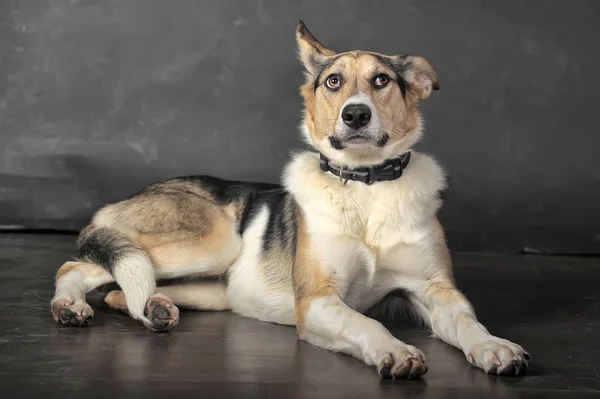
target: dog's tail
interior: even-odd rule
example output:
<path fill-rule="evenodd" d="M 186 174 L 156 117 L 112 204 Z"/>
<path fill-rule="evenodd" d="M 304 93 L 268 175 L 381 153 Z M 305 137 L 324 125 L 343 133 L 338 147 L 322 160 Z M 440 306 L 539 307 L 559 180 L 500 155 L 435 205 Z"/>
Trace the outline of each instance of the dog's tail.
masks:
<path fill-rule="evenodd" d="M 140 320 L 146 324 L 152 324 L 144 315 L 145 303 L 154 292 L 156 287 L 156 279 L 152 264 L 145 250 L 128 236 L 114 228 L 92 224 L 82 231 L 77 241 L 79 255 L 82 259 L 104 267 L 110 272 L 123 291 L 125 295 L 129 312 L 133 318 Z"/>

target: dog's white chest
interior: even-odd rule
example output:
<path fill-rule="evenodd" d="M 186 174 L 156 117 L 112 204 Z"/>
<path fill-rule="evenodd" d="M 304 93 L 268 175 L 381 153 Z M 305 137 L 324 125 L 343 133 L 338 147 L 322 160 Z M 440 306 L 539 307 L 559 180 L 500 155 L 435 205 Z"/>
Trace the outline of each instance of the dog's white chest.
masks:
<path fill-rule="evenodd" d="M 428 156 L 415 153 L 403 176 L 397 180 L 377 183 L 372 185 L 351 181 L 344 183 L 331 174 L 324 173 L 320 170 L 318 158 L 313 154 L 307 153 L 298 157 L 286 169 L 284 184 L 287 190 L 291 192 L 302 209 L 307 220 L 309 229 L 316 234 L 346 235 L 360 239 L 369 247 L 382 248 L 394 245 L 398 242 L 412 242 L 419 238 L 421 227 L 429 223 L 437 212 L 441 203 L 438 192 L 446 186 L 442 170 L 434 160 Z"/>
<path fill-rule="evenodd" d="M 396 249 L 410 246 L 428 234 L 428 229 L 440 206 L 439 191 L 445 187 L 445 181 L 441 169 L 432 158 L 416 153 L 401 179 L 369 185 L 358 182 L 341 182 L 335 176 L 323 173 L 319 168 L 318 158 L 312 154 L 300 155 L 286 170 L 284 185 L 295 197 L 303 212 L 309 234 L 318 247 L 323 260 L 343 291 L 345 302 L 352 307 L 362 307 L 373 301 L 375 297 L 384 295 L 389 288 L 378 270 L 402 264 L 401 259 L 395 258 L 405 252 Z"/>

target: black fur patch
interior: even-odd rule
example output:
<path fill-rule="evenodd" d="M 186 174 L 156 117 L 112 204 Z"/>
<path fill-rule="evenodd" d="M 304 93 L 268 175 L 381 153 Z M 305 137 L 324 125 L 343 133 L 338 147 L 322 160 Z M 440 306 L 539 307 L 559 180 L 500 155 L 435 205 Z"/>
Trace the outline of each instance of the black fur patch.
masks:
<path fill-rule="evenodd" d="M 337 137 L 331 136 L 330 135 L 329 140 L 331 145 L 334 149 L 338 150 L 342 150 L 344 147 L 342 143 Z"/>
<path fill-rule="evenodd" d="M 269 218 L 263 240 L 263 250 L 266 252 L 278 247 L 282 249 L 295 241 L 296 221 L 295 204 L 292 197 L 282 189 L 269 193 L 268 198 L 266 203 L 269 209 Z"/>
<path fill-rule="evenodd" d="M 406 96 L 407 87 L 406 82 L 403 76 L 406 69 L 404 65 L 394 61 L 392 58 L 383 56 L 379 54 L 368 53 L 377 59 L 380 63 L 386 66 L 392 70 L 396 73 L 396 79 L 402 94 L 403 98 L 407 97 Z"/>
<path fill-rule="evenodd" d="M 389 139 L 389 135 L 386 133 L 385 132 L 381 139 L 376 143 L 377 147 L 384 147 L 387 143 Z"/>
<path fill-rule="evenodd" d="M 262 244 L 263 254 L 263 264 L 264 268 L 263 273 L 266 281 L 270 284 L 278 286 L 291 280 L 291 275 L 292 265 L 296 256 L 298 229 L 298 207 L 292 195 L 291 195 L 282 190 L 278 192 L 274 192 L 270 194 L 266 205 L 269 211 L 269 218 L 267 222 Z"/>
<path fill-rule="evenodd" d="M 192 175 L 190 176 L 183 176 L 168 180 L 162 183 L 179 181 L 191 186 L 197 185 L 200 192 L 204 191 L 207 195 L 206 200 L 212 201 L 220 206 L 224 206 L 234 203 L 236 206 L 238 222 L 238 233 L 241 235 L 253 218 L 256 212 L 257 206 L 255 202 L 260 203 L 262 198 L 259 194 L 273 190 L 277 190 L 281 187 L 276 184 L 257 182 L 247 182 L 221 179 L 216 177 L 205 175 Z M 154 191 L 161 193 L 164 188 L 160 183 L 148 187 L 131 197 L 134 197 L 141 194 L 150 193 Z M 198 195 L 198 191 L 194 191 L 184 191 L 190 194 Z M 178 188 L 178 192 L 182 192 L 182 188 Z"/>
<path fill-rule="evenodd" d="M 238 222 L 238 226 L 237 231 L 239 235 L 243 235 L 243 234 L 248 227 L 250 223 L 256 215 L 259 208 L 256 204 L 256 194 L 251 194 L 247 198 L 243 208 L 241 216 Z"/>
<path fill-rule="evenodd" d="M 317 87 L 318 89 L 320 79 L 322 74 L 322 70 L 321 72 L 319 72 L 315 80 L 314 79 L 313 88 L 313 92 L 316 93 Z"/>
<path fill-rule="evenodd" d="M 269 190 L 258 190 L 251 193 L 246 199 L 241 216 L 238 223 L 238 233 L 242 235 L 257 215 L 264 205 L 270 206 L 279 194 L 283 193 L 283 189 L 279 188 Z"/>
<path fill-rule="evenodd" d="M 221 205 L 226 205 L 236 201 L 243 200 L 254 193 L 262 191 L 275 189 L 279 187 L 278 185 L 269 183 L 247 182 L 222 179 L 206 175 L 194 175 L 192 176 L 178 177 L 177 180 L 190 181 L 200 183 L 201 187 L 206 191 Z"/>
<path fill-rule="evenodd" d="M 402 76 L 403 75 L 397 74 L 397 82 L 401 91 L 403 99 L 404 98 L 406 98 L 406 94 L 407 90 L 406 82 Z"/>
<path fill-rule="evenodd" d="M 325 70 L 341 57 L 341 55 L 337 55 L 330 58 L 325 62 L 320 63 L 316 63 L 316 61 L 313 63 L 315 70 L 316 77 L 313 86 L 313 90 L 315 93 L 317 89 L 323 73 Z"/>
<path fill-rule="evenodd" d="M 320 45 L 320 46 L 324 47 L 308 29 L 304 22 L 302 20 L 298 20 L 298 31 L 301 37 L 306 39 L 307 41 L 312 42 L 313 46 L 318 53 L 322 54 L 322 53 L 314 44 Z"/>
<path fill-rule="evenodd" d="M 129 255 L 144 251 L 141 247 L 124 234 L 115 229 L 107 227 L 102 227 L 90 226 L 82 231 L 77 241 L 78 252 L 81 259 L 87 260 L 104 267 L 112 274 L 118 261 Z"/>
<path fill-rule="evenodd" d="M 260 208 L 259 204 L 264 204 L 264 193 L 280 190 L 280 186 L 276 184 L 256 182 L 248 182 L 228 180 L 218 178 L 206 175 L 198 175 L 178 178 L 182 180 L 198 182 L 204 190 L 208 192 L 219 205 L 226 205 L 237 202 L 239 208 L 237 232 L 242 235 L 256 215 Z"/>

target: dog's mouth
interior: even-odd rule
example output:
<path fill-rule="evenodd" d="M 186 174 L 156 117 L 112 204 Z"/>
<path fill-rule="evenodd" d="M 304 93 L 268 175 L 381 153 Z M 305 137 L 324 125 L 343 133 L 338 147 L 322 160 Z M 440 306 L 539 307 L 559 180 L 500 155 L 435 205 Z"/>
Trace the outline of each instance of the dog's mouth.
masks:
<path fill-rule="evenodd" d="M 371 137 L 363 135 L 357 134 L 358 135 L 353 135 L 346 138 L 342 139 L 342 143 L 351 145 L 355 144 L 357 145 L 362 144 L 373 141 L 375 140 Z"/>
<path fill-rule="evenodd" d="M 356 149 L 371 147 L 384 147 L 387 143 L 390 137 L 386 134 L 384 134 L 380 137 L 374 137 L 373 135 L 359 134 L 354 134 L 340 137 L 338 136 L 334 136 L 330 137 L 330 142 L 334 149 L 340 150 L 350 148 L 358 148 Z"/>

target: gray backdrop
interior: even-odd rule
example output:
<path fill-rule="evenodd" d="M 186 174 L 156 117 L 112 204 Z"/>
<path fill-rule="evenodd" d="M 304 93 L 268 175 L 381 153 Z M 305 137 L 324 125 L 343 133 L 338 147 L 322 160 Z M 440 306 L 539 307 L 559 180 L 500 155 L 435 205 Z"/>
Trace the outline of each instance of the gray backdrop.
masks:
<path fill-rule="evenodd" d="M 453 181 L 441 216 L 452 248 L 563 253 L 600 253 L 600 134 L 598 130 L 600 74 L 600 1 L 390 1 L 175 1 L 123 0 L 81 1 L 0 1 L 0 227 L 76 230 L 82 227 L 95 209 L 106 202 L 121 198 L 156 180 L 184 174 L 207 173 L 226 178 L 276 181 L 290 150 L 303 146 L 297 135 L 301 106 L 298 90 L 302 72 L 295 58 L 295 23 L 300 17 L 323 43 L 337 50 L 366 49 L 387 53 L 411 52 L 425 57 L 438 69 L 443 89 L 422 105 L 427 124 L 426 138 L 419 148 L 435 155 L 446 167 Z"/>

